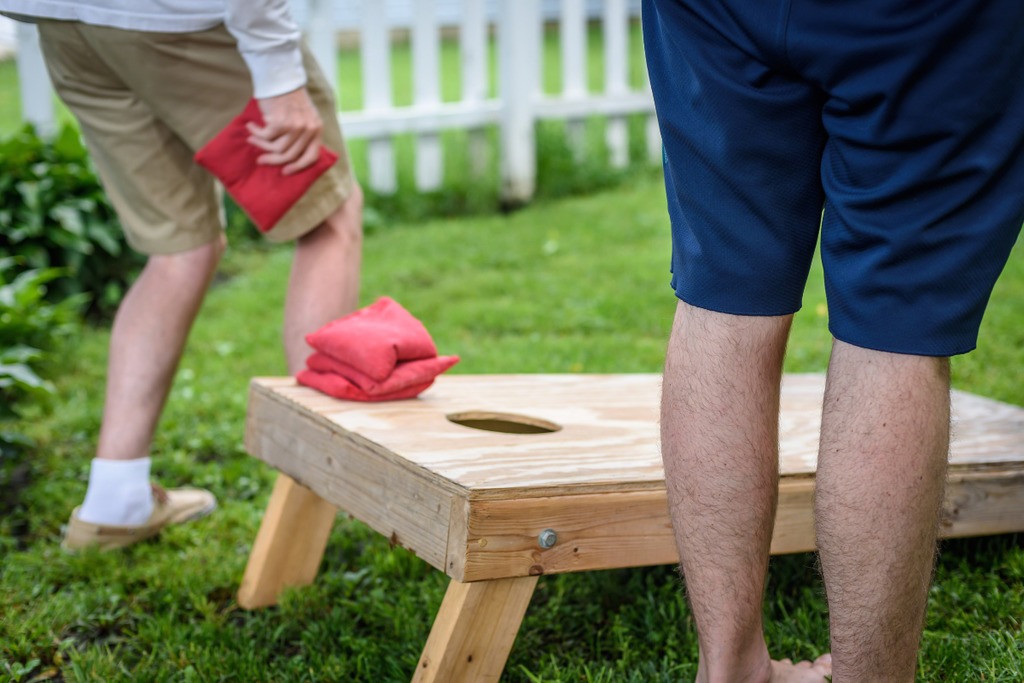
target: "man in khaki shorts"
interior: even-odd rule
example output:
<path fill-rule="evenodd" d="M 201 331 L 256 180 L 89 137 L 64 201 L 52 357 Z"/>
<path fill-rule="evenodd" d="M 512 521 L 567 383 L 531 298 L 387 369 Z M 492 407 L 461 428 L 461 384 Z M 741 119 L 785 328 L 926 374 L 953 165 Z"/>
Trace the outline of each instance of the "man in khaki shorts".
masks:
<path fill-rule="evenodd" d="M 164 527 L 208 514 L 217 504 L 212 494 L 196 488 L 165 490 L 150 484 L 150 451 L 153 435 L 189 332 L 225 246 L 221 197 L 213 177 L 193 161 L 193 156 L 256 97 L 264 119 L 264 127 L 250 127 L 250 143 L 264 151 L 258 163 L 280 166 L 286 176 L 308 167 L 318 159 L 321 143 L 340 157 L 265 236 L 272 241 L 297 242 L 285 307 L 283 341 L 290 373 L 302 368 L 309 351 L 303 335 L 357 308 L 360 265 L 362 194 L 351 172 L 337 120 L 333 91 L 303 47 L 284 0 L 0 0 L 0 11 L 37 23 L 46 63 L 57 93 L 77 119 L 104 186 L 133 248 L 149 256 L 147 264 L 121 304 L 112 328 L 104 415 L 85 500 L 71 515 L 63 545 L 68 549 L 121 547 L 158 533 Z"/>

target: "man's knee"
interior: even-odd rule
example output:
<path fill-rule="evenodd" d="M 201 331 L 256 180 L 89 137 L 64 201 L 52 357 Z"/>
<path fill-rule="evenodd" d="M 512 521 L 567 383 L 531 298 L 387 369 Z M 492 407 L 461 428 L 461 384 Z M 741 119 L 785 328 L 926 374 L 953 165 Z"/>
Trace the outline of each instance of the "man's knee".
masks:
<path fill-rule="evenodd" d="M 188 275 L 204 278 L 212 274 L 217 267 L 226 248 L 226 238 L 223 233 L 218 238 L 206 244 L 181 252 L 170 254 L 151 255 L 147 260 L 146 269 L 159 271 L 168 275 Z"/>
<path fill-rule="evenodd" d="M 360 187 L 357 183 L 353 191 L 347 199 L 315 229 L 299 238 L 298 247 L 317 244 L 326 241 L 340 241 L 350 245 L 358 246 L 362 239 L 362 226 L 363 194 Z"/>

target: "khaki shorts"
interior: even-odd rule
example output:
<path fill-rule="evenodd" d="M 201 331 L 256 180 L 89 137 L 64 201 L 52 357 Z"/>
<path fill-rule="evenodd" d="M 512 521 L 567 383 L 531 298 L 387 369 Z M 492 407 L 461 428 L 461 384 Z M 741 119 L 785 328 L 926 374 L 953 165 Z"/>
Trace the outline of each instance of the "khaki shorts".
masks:
<path fill-rule="evenodd" d="M 236 41 L 223 26 L 192 33 L 137 32 L 64 21 L 40 21 L 39 27 L 44 56 L 56 91 L 78 120 L 88 149 L 132 248 L 147 254 L 178 253 L 218 240 L 224 225 L 220 186 L 206 170 L 194 163 L 192 155 L 239 114 L 252 97 L 251 75 L 236 48 Z M 323 143 L 340 156 L 338 162 L 322 175 L 292 209 L 265 235 L 268 240 L 278 242 L 294 239 L 314 229 L 349 197 L 355 185 L 337 118 L 333 91 L 304 46 L 303 56 L 308 78 L 307 89 L 323 120 Z"/>

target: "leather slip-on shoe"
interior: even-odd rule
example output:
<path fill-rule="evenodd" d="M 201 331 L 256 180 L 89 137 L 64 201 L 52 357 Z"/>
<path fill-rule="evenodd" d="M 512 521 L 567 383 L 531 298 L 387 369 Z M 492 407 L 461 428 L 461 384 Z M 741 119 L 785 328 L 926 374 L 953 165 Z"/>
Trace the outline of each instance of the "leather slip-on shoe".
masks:
<path fill-rule="evenodd" d="M 154 484 L 153 489 L 154 508 L 148 520 L 139 526 L 121 526 L 89 523 L 78 519 L 79 507 L 73 510 L 60 547 L 70 552 L 93 547 L 103 550 L 122 548 L 156 535 L 167 526 L 178 524 L 201 518 L 211 513 L 216 507 L 216 500 L 211 493 L 203 489 L 183 488 L 166 490 Z"/>

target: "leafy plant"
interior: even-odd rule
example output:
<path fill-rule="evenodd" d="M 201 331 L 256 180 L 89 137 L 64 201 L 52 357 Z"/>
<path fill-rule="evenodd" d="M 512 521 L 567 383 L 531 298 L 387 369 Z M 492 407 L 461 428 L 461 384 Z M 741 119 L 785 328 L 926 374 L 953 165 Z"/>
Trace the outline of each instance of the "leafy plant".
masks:
<path fill-rule="evenodd" d="M 47 366 L 47 353 L 52 351 L 77 328 L 78 311 L 84 301 L 84 295 L 71 296 L 58 303 L 50 303 L 45 300 L 48 284 L 62 277 L 62 270 L 53 268 L 26 270 L 16 275 L 15 261 L 11 258 L 0 258 L 0 456 L 10 457 L 23 451 L 32 444 L 26 437 L 5 426 L 18 415 L 18 407 L 28 400 L 40 400 L 53 390 L 40 371 Z"/>
<path fill-rule="evenodd" d="M 41 358 L 43 354 L 36 349 L 24 346 L 18 346 L 8 349 L 0 349 L 0 395 L 4 395 L 5 401 L 0 407 L 0 418 L 7 418 L 16 415 L 15 406 L 19 397 L 51 392 L 52 388 L 49 382 L 42 379 L 33 368 L 31 364 Z"/>
<path fill-rule="evenodd" d="M 104 315 L 113 311 L 143 260 L 127 247 L 116 217 L 96 177 L 76 128 L 67 125 L 51 140 L 43 140 L 29 126 L 0 143 L 0 256 L 17 256 L 20 270 L 62 268 L 61 277 L 54 279 L 49 289 L 50 300 L 58 300 L 81 294 L 89 295 L 88 315 Z"/>
<path fill-rule="evenodd" d="M 40 664 L 40 660 L 33 659 L 25 663 L 15 662 L 11 663 L 5 662 L 4 664 L 8 674 L 15 683 L 26 680 L 28 676 L 32 674 Z"/>

